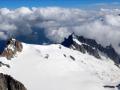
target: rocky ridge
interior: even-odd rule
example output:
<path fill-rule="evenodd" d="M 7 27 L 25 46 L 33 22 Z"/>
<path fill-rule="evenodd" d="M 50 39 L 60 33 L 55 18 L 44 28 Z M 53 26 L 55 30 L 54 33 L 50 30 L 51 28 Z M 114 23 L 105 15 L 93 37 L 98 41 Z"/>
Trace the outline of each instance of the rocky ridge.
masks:
<path fill-rule="evenodd" d="M 98 44 L 95 40 L 86 38 L 82 36 L 78 36 L 74 34 L 72 34 L 67 38 L 65 38 L 65 39 L 61 44 L 66 47 L 71 48 L 75 50 L 77 50 L 83 53 L 87 53 L 99 59 L 101 59 L 101 57 L 100 53 L 104 54 L 106 57 L 107 58 L 113 59 L 112 60 L 116 63 L 114 64 L 119 65 L 120 63 L 120 56 L 119 55 L 112 46 L 113 45 L 111 45 L 104 47 L 100 44 Z"/>

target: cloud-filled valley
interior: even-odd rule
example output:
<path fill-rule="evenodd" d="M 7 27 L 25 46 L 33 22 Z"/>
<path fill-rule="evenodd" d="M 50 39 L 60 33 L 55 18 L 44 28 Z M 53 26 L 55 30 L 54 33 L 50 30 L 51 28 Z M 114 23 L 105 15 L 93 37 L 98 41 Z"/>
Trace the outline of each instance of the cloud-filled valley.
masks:
<path fill-rule="evenodd" d="M 6 39 L 9 37 L 13 36 L 17 38 L 21 38 L 23 41 L 27 40 L 32 42 L 33 41 L 39 41 L 39 40 L 43 43 L 50 42 L 59 43 L 63 41 L 65 36 L 66 37 L 67 37 L 73 32 L 78 35 L 81 35 L 89 38 L 94 39 L 99 43 L 105 46 L 111 44 L 113 45 L 116 50 L 120 53 L 120 49 L 119 45 L 120 41 L 120 10 L 118 9 L 110 9 L 90 10 L 86 10 L 74 8 L 64 8 L 56 7 L 36 8 L 32 8 L 22 7 L 20 8 L 15 9 L 1 8 L 0 11 L 0 39 Z"/>

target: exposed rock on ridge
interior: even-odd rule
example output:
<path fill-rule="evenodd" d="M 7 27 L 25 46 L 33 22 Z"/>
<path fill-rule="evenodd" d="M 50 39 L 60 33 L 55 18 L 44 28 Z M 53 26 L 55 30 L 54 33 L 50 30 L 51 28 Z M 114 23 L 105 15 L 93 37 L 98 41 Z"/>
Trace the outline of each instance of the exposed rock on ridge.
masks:
<path fill-rule="evenodd" d="M 5 57 L 9 60 L 15 56 L 17 52 L 21 52 L 23 48 L 22 43 L 19 41 L 12 38 L 10 38 L 7 42 L 5 47 L 2 53 L 1 54 L 2 57 Z"/>
<path fill-rule="evenodd" d="M 27 90 L 23 84 L 18 81 L 13 79 L 11 76 L 2 74 L 1 72 L 0 75 L 0 90 Z"/>
<path fill-rule="evenodd" d="M 65 37 L 65 39 L 62 43 L 63 46 L 77 50 L 83 53 L 87 53 L 86 52 L 90 54 L 91 55 L 92 55 L 97 58 L 100 59 L 101 59 L 100 53 L 99 52 L 103 53 L 104 54 L 115 62 L 116 65 L 120 64 L 120 56 L 119 55 L 112 46 L 113 45 L 111 45 L 104 47 L 100 44 L 98 44 L 95 40 L 86 38 L 82 36 L 78 36 L 74 34 L 72 34 L 66 39 Z"/>

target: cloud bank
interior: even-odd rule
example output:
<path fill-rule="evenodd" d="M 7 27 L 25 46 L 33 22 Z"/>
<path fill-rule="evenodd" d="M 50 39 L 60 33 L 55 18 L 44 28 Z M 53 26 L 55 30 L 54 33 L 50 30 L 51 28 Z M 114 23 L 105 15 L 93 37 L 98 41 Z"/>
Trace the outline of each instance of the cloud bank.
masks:
<path fill-rule="evenodd" d="M 90 10 L 85 10 L 74 8 L 62 8 L 56 7 L 36 8 L 32 8 L 22 7 L 13 10 L 6 8 L 1 8 L 0 11 L 0 39 L 6 39 L 11 36 L 17 37 L 25 39 L 33 39 L 34 42 L 36 38 L 37 39 L 39 40 L 41 39 L 58 43 L 62 42 L 64 39 L 64 37 L 68 37 L 72 32 L 76 33 L 77 35 L 81 35 L 92 39 L 96 39 L 98 43 L 99 43 L 105 46 L 111 44 L 113 45 L 116 50 L 120 53 L 119 45 L 120 41 L 120 9 L 110 9 Z"/>

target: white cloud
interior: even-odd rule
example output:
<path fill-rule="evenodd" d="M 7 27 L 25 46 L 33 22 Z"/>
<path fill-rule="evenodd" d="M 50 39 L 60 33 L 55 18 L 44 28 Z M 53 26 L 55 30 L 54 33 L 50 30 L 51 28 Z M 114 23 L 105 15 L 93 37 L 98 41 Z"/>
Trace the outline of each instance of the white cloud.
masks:
<path fill-rule="evenodd" d="M 56 42 L 60 42 L 63 41 L 64 37 L 67 37 L 70 33 L 74 32 L 79 35 L 82 35 L 86 37 L 96 39 L 98 43 L 100 43 L 104 45 L 109 45 L 110 43 L 115 47 L 118 52 L 120 52 L 118 45 L 120 42 L 120 38 L 119 40 L 120 34 L 120 9 L 111 9 L 91 10 L 86 10 L 71 8 L 61 8 L 57 7 L 37 8 L 33 7 L 35 8 L 30 9 L 26 7 L 23 7 L 12 10 L 5 8 L 1 8 L 0 11 L 0 38 L 8 36 L 12 34 L 13 35 L 22 36 L 20 35 L 28 36 L 32 34 L 34 34 L 38 35 L 40 34 L 36 34 L 39 30 L 44 32 L 46 37 L 52 41 Z M 35 28 L 39 29 L 37 30 L 33 29 Z"/>

